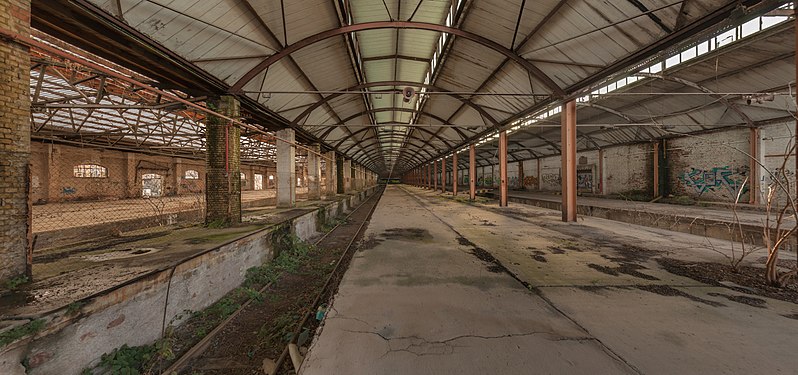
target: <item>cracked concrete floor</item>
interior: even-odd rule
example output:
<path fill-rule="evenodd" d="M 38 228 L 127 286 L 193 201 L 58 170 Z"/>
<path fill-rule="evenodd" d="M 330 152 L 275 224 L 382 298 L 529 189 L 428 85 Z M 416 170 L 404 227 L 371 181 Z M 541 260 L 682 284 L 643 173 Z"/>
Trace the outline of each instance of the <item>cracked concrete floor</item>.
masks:
<path fill-rule="evenodd" d="M 422 189 L 392 186 L 387 189 L 367 229 L 365 246 L 354 257 L 326 319 L 320 336 L 316 338 L 302 368 L 301 374 L 582 374 L 675 374 L 797 373 L 798 357 L 793 354 L 798 332 L 798 321 L 784 316 L 798 313 L 798 305 L 765 298 L 765 307 L 755 307 L 733 302 L 723 296 L 742 294 L 725 288 L 712 287 L 661 270 L 654 258 L 664 255 L 684 259 L 717 261 L 720 256 L 697 244 L 706 238 L 587 217 L 578 224 L 560 223 L 558 212 L 521 205 L 504 208 L 459 203 Z M 494 256 L 503 266 L 490 262 Z"/>

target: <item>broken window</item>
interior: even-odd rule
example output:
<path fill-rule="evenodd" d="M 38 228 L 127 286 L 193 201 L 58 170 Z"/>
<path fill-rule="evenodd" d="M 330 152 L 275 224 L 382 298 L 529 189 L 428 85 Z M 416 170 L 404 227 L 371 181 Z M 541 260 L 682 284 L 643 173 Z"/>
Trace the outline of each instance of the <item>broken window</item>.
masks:
<path fill-rule="evenodd" d="M 195 170 L 186 170 L 184 177 L 184 179 L 189 180 L 195 180 L 199 179 L 199 172 Z"/>
<path fill-rule="evenodd" d="M 263 175 L 261 174 L 254 174 L 254 190 L 263 190 Z"/>
<path fill-rule="evenodd" d="M 107 168 L 99 165 L 93 164 L 81 164 L 73 167 L 73 176 L 80 178 L 107 178 Z"/>

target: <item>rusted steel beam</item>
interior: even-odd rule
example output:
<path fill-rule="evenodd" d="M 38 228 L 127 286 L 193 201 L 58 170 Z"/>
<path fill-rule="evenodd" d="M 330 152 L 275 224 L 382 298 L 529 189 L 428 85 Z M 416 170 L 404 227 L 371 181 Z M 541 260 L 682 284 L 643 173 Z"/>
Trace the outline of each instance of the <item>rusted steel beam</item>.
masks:
<path fill-rule="evenodd" d="M 474 201 L 476 197 L 475 192 L 476 194 L 476 157 L 475 144 L 470 144 L 469 147 L 469 189 L 470 187 L 469 196 L 470 200 Z"/>

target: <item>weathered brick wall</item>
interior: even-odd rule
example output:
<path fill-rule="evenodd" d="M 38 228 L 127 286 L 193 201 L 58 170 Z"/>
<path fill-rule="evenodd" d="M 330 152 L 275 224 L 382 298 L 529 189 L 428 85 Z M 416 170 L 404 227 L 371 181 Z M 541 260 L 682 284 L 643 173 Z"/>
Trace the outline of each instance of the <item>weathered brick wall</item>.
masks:
<path fill-rule="evenodd" d="M 28 272 L 28 243 L 28 183 L 30 143 L 29 54 L 26 47 L 0 39 L 0 282 L 24 274 Z M 25 35 L 30 33 L 30 0 L 1 0 L 0 5 L 0 27 Z"/>
<path fill-rule="evenodd" d="M 776 184 L 772 184 L 775 176 L 783 180 L 786 174 L 786 181 L 789 185 L 789 190 L 795 199 L 795 183 L 796 179 L 795 160 L 794 152 L 786 155 L 790 148 L 790 142 L 794 142 L 792 136 L 795 132 L 795 122 L 789 122 L 766 126 L 761 128 L 760 137 L 760 151 L 758 158 L 763 165 L 759 169 L 759 195 L 761 204 L 766 204 L 768 187 L 772 185 L 777 193 L 774 196 L 774 206 L 781 207 L 787 202 L 787 197 Z M 784 172 L 784 176 L 779 172 L 783 164 L 785 165 Z M 786 158 L 786 165 L 784 162 Z"/>
<path fill-rule="evenodd" d="M 672 195 L 681 195 L 703 200 L 732 202 L 735 198 L 736 192 L 742 185 L 749 173 L 749 158 L 742 152 L 748 152 L 749 148 L 748 138 L 749 134 L 748 129 L 739 129 L 727 130 L 691 137 L 685 137 L 669 140 L 666 149 L 667 164 L 669 169 L 669 181 Z M 748 201 L 748 194 L 744 193 L 742 199 L 743 203 Z M 743 187 L 744 191 L 748 189 Z"/>
<path fill-rule="evenodd" d="M 647 193 L 653 192 L 653 182 L 652 145 L 649 143 L 621 146 L 606 148 L 603 152 L 604 183 L 603 190 L 603 194 L 607 195 L 616 194 L 627 194 L 631 192 L 639 191 Z"/>
<path fill-rule="evenodd" d="M 241 219 L 241 189 L 240 166 L 240 130 L 237 126 L 233 126 L 223 119 L 215 116 L 208 116 L 206 123 L 207 170 L 206 181 L 206 223 L 220 224 L 224 225 L 239 223 Z M 221 113 L 235 118 L 239 116 L 239 103 L 232 97 L 226 96 L 208 103 Z"/>
<path fill-rule="evenodd" d="M 142 176 L 151 172 L 163 176 L 164 196 L 198 193 L 205 191 L 205 182 L 206 166 L 205 161 L 143 154 L 104 149 L 86 148 L 36 142 L 31 143 L 31 196 L 34 204 L 51 203 L 76 200 L 93 200 L 134 198 L 142 196 Z M 73 167 L 80 164 L 96 164 L 107 168 L 108 178 L 74 178 Z M 274 169 L 256 165 L 241 165 L 241 171 L 247 175 L 247 190 L 254 190 L 254 174 L 263 175 L 264 190 L 267 188 L 268 174 L 274 174 Z M 185 178 L 188 170 L 198 171 L 199 179 L 194 180 Z"/>

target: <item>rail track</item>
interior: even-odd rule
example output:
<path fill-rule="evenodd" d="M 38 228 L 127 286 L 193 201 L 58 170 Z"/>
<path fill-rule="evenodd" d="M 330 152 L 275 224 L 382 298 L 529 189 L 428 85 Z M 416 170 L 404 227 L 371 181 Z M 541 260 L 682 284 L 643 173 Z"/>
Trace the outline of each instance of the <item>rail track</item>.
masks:
<path fill-rule="evenodd" d="M 278 352 L 279 348 L 263 348 L 257 352 L 259 356 L 252 355 L 243 360 L 240 352 L 230 351 L 231 347 L 243 351 L 252 345 L 243 341 L 247 340 L 246 335 L 236 335 L 236 325 L 251 326 L 251 321 L 263 321 L 262 312 L 257 307 L 258 301 L 251 299 L 247 301 L 201 340 L 185 352 L 162 373 L 167 374 L 199 373 L 206 374 L 246 374 L 263 373 L 261 362 L 270 359 L 269 352 L 280 355 L 275 358 L 276 368 L 271 374 L 292 374 L 289 356 L 289 346 L 296 343 L 304 329 L 312 333 L 319 322 L 310 318 L 324 302 L 328 300 L 334 295 L 351 259 L 355 245 L 362 234 L 384 191 L 384 187 L 378 187 L 375 193 L 362 202 L 334 227 L 313 243 L 319 252 L 329 255 L 339 254 L 332 270 L 325 276 L 323 284 L 314 291 L 312 301 L 307 294 L 299 295 L 296 302 L 286 304 L 286 311 L 268 311 L 270 315 L 297 313 L 299 318 L 288 325 L 292 326 L 289 343 L 281 342 L 282 351 Z M 280 283 L 303 283 L 302 279 L 282 277 L 277 282 L 264 286 L 259 292 L 268 296 L 271 290 L 278 288 Z M 197 365 L 204 360 L 214 365 Z"/>

